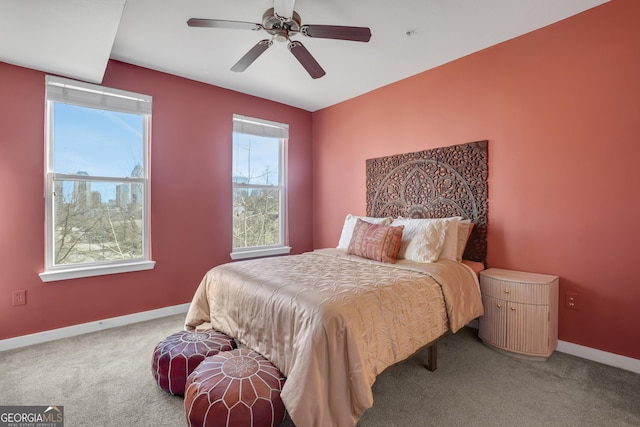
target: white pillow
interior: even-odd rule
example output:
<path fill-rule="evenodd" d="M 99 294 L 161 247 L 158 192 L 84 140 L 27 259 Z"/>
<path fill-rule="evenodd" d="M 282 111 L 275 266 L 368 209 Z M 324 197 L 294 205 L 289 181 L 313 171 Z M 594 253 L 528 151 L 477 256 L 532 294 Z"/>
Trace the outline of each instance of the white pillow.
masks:
<path fill-rule="evenodd" d="M 436 220 L 421 218 L 407 218 L 399 217 L 390 224 L 393 226 L 404 226 L 402 238 L 397 258 L 402 259 L 406 258 L 407 249 L 412 240 L 417 238 L 431 223 L 438 222 Z M 411 246 L 415 249 L 416 244 Z"/>
<path fill-rule="evenodd" d="M 409 260 L 422 263 L 428 263 L 437 261 L 442 250 L 446 235 L 447 228 L 445 221 L 428 221 L 409 242 L 404 253 L 404 258 Z"/>
<path fill-rule="evenodd" d="M 458 249 L 458 237 L 459 223 L 462 217 L 452 217 L 447 219 L 447 227 L 445 241 L 442 250 L 440 254 L 439 259 L 445 259 L 455 261 L 457 261 Z"/>
<path fill-rule="evenodd" d="M 393 219 L 389 217 L 381 218 L 374 217 L 356 216 L 348 214 L 345 219 L 340 238 L 338 243 L 337 248 L 344 249 L 348 249 L 353 233 L 357 220 L 358 219 L 374 224 L 378 224 L 389 225 Z"/>
<path fill-rule="evenodd" d="M 448 259 L 456 261 L 457 257 L 458 225 L 462 217 L 438 218 L 407 218 L 399 217 L 390 224 L 394 226 L 404 225 L 403 235 L 399 252 L 398 253 L 398 259 L 406 258 L 414 260 L 431 258 L 433 251 L 438 252 L 437 259 Z M 407 255 L 410 243 L 411 245 L 411 252 Z M 428 243 L 429 247 L 423 247 L 423 243 Z M 435 241 L 429 241 L 426 237 L 429 237 Z M 411 243 L 416 237 L 418 241 Z M 439 242 L 440 238 L 443 238 L 443 243 Z M 438 226 L 430 225 L 432 224 L 438 224 Z"/>

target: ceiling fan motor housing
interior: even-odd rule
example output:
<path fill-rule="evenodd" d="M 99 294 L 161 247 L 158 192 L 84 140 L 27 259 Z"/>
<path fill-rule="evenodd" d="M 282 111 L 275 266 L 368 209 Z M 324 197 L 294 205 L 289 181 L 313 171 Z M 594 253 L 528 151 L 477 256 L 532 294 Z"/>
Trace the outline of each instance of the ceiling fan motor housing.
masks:
<path fill-rule="evenodd" d="M 284 21 L 275 14 L 274 8 L 270 8 L 263 14 L 262 25 L 265 30 L 274 37 L 276 41 L 284 42 L 289 39 L 289 32 L 299 32 L 301 27 L 301 19 L 298 13 L 294 11 L 291 20 Z"/>

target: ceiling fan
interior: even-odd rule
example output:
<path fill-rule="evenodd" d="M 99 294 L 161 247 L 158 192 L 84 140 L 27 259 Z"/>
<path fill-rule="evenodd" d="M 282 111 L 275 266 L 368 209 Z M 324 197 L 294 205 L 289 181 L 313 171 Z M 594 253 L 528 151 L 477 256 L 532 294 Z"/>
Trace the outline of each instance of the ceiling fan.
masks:
<path fill-rule="evenodd" d="M 243 72 L 263 53 L 272 45 L 274 40 L 281 42 L 288 42 L 288 49 L 295 57 L 314 80 L 327 74 L 302 43 L 296 40 L 291 40 L 292 36 L 299 34 L 313 38 L 319 38 L 366 42 L 371 39 L 371 32 L 369 28 L 361 27 L 326 25 L 302 25 L 300 16 L 294 9 L 295 0 L 274 0 L 274 7 L 269 9 L 263 14 L 262 23 L 258 23 L 213 19 L 192 18 L 187 21 L 188 27 L 199 27 L 235 29 L 264 30 L 271 35 L 271 39 L 265 39 L 260 41 L 243 56 L 230 70 L 237 72 Z"/>

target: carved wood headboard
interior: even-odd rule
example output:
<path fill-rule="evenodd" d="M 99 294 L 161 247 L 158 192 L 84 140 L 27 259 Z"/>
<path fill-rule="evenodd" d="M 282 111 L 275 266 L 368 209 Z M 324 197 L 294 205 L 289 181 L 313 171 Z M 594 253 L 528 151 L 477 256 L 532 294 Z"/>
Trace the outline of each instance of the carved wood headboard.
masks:
<path fill-rule="evenodd" d="M 486 263 L 487 250 L 488 190 L 488 161 L 487 151 L 488 140 L 469 143 L 417 152 L 370 159 L 366 162 L 367 216 L 386 217 L 440 218 L 458 216 L 469 219 L 475 224 L 464 254 L 464 259 Z"/>

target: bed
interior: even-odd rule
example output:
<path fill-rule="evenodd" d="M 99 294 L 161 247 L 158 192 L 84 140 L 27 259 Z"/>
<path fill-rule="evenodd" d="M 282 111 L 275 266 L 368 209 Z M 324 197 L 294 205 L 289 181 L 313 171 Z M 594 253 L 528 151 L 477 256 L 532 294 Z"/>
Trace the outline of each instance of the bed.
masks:
<path fill-rule="evenodd" d="M 477 276 L 469 261 L 481 266 L 486 255 L 486 217 L 486 142 L 473 143 L 367 161 L 367 218 L 347 215 L 338 246 L 297 255 L 241 261 L 213 267 L 205 276 L 196 291 L 185 321 L 185 327 L 192 330 L 206 322 L 268 358 L 287 378 L 281 396 L 293 423 L 298 427 L 327 426 L 354 427 L 363 412 L 373 404 L 372 386 L 379 372 L 428 346 L 447 333 L 454 333 L 470 321 L 483 314 Z M 422 231 L 427 228 L 432 235 L 426 249 Z M 477 184 L 468 174 L 479 175 L 485 182 Z M 453 228 L 471 233 L 455 233 L 455 244 L 450 232 Z M 468 167 L 465 157 L 471 156 L 475 167 Z M 431 364 L 435 369 L 435 352 L 431 351 Z"/>

